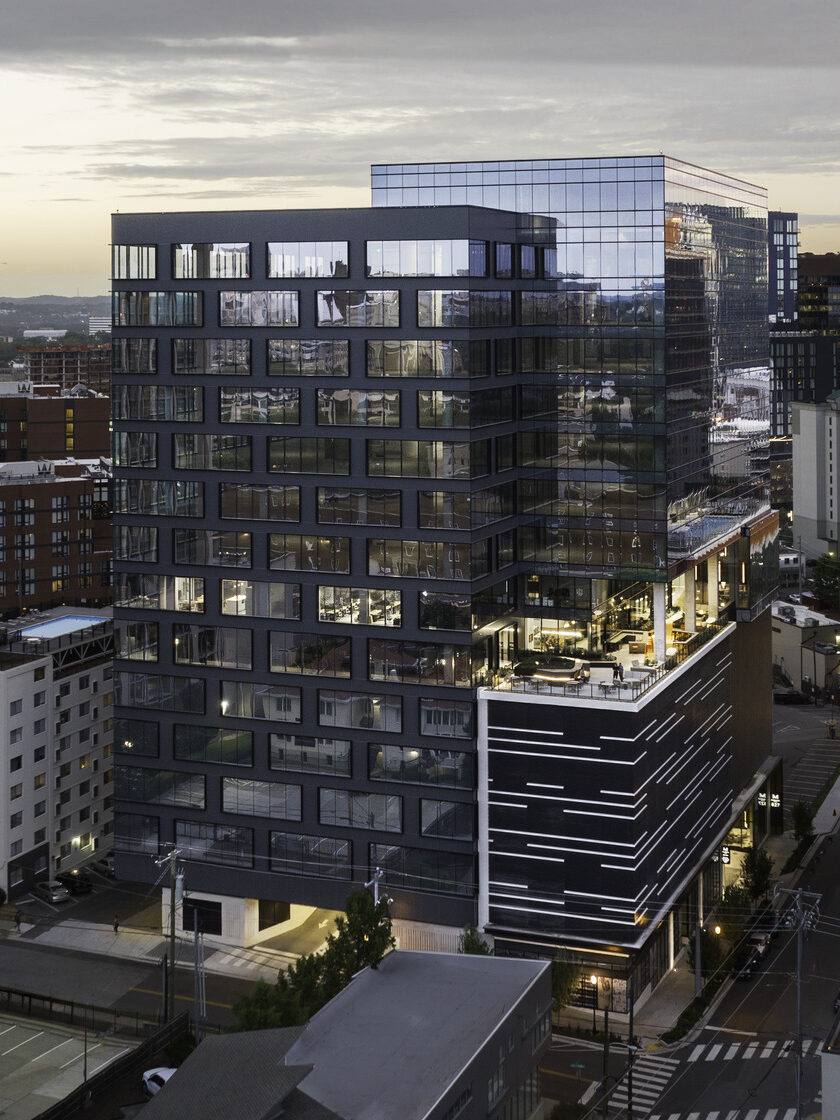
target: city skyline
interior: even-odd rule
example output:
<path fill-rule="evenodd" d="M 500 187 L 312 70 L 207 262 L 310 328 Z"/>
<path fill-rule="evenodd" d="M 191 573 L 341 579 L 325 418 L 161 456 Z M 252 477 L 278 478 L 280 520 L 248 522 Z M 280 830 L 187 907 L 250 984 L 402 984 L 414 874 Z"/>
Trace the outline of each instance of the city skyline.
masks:
<path fill-rule="evenodd" d="M 768 187 L 771 208 L 799 211 L 803 251 L 825 252 L 840 246 L 840 217 L 835 211 L 839 171 L 827 135 L 825 95 L 838 19 L 825 4 L 810 0 L 796 8 L 796 22 L 808 24 L 809 36 L 792 35 L 791 11 L 777 2 L 724 7 L 720 1 L 677 13 L 659 1 L 615 7 L 604 0 L 583 7 L 534 0 L 513 16 L 508 4 L 471 0 L 454 8 L 436 1 L 405 12 L 374 0 L 348 7 L 331 0 L 293 11 L 252 0 L 236 7 L 188 2 L 173 8 L 154 0 L 141 9 L 91 0 L 80 11 L 40 1 L 23 6 L 0 0 L 4 30 L 0 69 L 7 139 L 0 189 L 4 232 L 0 263 L 0 296 L 100 294 L 107 290 L 110 212 L 365 206 L 371 163 L 613 155 L 661 151 Z"/>

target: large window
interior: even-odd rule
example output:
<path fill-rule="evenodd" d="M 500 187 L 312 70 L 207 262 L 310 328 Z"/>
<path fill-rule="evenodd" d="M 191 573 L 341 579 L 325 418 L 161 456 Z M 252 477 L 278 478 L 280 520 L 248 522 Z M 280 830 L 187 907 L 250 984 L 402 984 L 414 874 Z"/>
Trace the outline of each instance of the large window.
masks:
<path fill-rule="evenodd" d="M 299 424 L 300 415 L 300 389 L 283 386 L 262 389 L 246 389 L 226 388 L 220 389 L 219 421 L 223 423 Z"/>
<path fill-rule="evenodd" d="M 401 523 L 401 496 L 399 490 L 355 489 L 335 486 L 317 487 L 317 519 L 322 524 L 348 524 L 399 527 Z"/>
<path fill-rule="evenodd" d="M 485 574 L 489 571 L 487 540 L 477 541 L 471 546 L 467 543 L 412 541 L 385 539 L 369 539 L 368 544 L 368 574 L 374 576 L 398 576 L 414 578 L 456 580 L 469 580 Z"/>
<path fill-rule="evenodd" d="M 510 327 L 513 323 L 513 300 L 511 291 L 426 290 L 417 292 L 417 326 L 423 328 Z"/>
<path fill-rule="evenodd" d="M 251 534 L 246 532 L 211 530 L 174 529 L 173 534 L 173 559 L 176 564 L 249 568 L 251 564 Z"/>
<path fill-rule="evenodd" d="M 204 484 L 200 482 L 180 482 L 139 479 L 118 480 L 115 484 L 115 513 L 123 513 L 155 516 L 204 517 Z"/>
<path fill-rule="evenodd" d="M 420 699 L 420 734 L 427 736 L 473 738 L 473 704 L 466 702 L 432 699 Z"/>
<path fill-rule="evenodd" d="M 151 572 L 122 571 L 117 574 L 114 589 L 114 606 L 129 607 L 134 610 L 183 610 L 199 615 L 204 612 L 204 580 L 199 576 L 159 576 Z"/>
<path fill-rule="evenodd" d="M 113 293 L 113 323 L 119 327 L 148 326 L 173 327 L 178 326 L 201 327 L 203 322 L 202 307 L 202 292 L 189 292 L 159 291 L 153 292 L 119 291 Z"/>
<path fill-rule="evenodd" d="M 178 623 L 173 626 L 174 659 L 176 664 L 193 664 L 219 668 L 252 669 L 252 635 L 250 629 L 191 625 Z"/>
<path fill-rule="evenodd" d="M 320 586 L 318 590 L 318 618 L 320 622 L 347 624 L 397 627 L 402 624 L 402 592 L 398 590 L 355 588 L 335 586 Z"/>
<path fill-rule="evenodd" d="M 174 757 L 179 760 L 233 766 L 244 766 L 249 767 L 253 765 L 253 737 L 252 732 L 192 725 L 184 725 L 176 724 L 173 729 L 173 743 Z"/>
<path fill-rule="evenodd" d="M 118 374 L 156 375 L 158 368 L 157 340 L 153 338 L 129 338 L 123 337 L 112 341 L 112 372 Z"/>
<path fill-rule="evenodd" d="M 112 440 L 114 464 L 123 467 L 153 469 L 157 467 L 157 433 L 143 431 L 139 432 L 118 431 L 113 433 Z"/>
<path fill-rule="evenodd" d="M 320 788 L 319 793 L 319 823 L 334 826 L 388 832 L 402 832 L 402 798 L 397 795 L 364 793 L 338 789 Z"/>
<path fill-rule="evenodd" d="M 475 755 L 464 751 L 397 746 L 393 744 L 371 743 L 368 747 L 368 762 L 370 779 L 458 789 L 473 790 L 475 778 Z"/>
<path fill-rule="evenodd" d="M 421 835 L 456 840 L 471 841 L 475 834 L 474 807 L 471 803 L 421 799 Z"/>
<path fill-rule="evenodd" d="M 287 521 L 296 522 L 300 520 L 300 488 L 296 486 L 242 484 L 236 483 L 223 483 L 220 487 L 220 516 L 224 518 L 251 520 Z"/>
<path fill-rule="evenodd" d="M 268 270 L 267 275 L 271 278 L 346 277 L 348 273 L 349 255 L 347 241 L 330 241 L 290 242 L 268 242 Z"/>
<path fill-rule="evenodd" d="M 142 708 L 198 714 L 203 714 L 205 710 L 205 683 L 201 678 L 134 672 L 119 672 L 114 675 L 115 689 L 115 706 Z"/>
<path fill-rule="evenodd" d="M 121 620 L 116 623 L 115 630 L 115 637 L 116 657 L 123 659 L 157 662 L 158 658 L 158 623 Z"/>
<path fill-rule="evenodd" d="M 438 491 L 419 491 L 418 496 L 418 526 L 422 528 L 467 530 L 471 528 L 471 511 L 472 495 L 464 492 Z"/>
<path fill-rule="evenodd" d="M 147 854 L 157 856 L 159 852 L 160 837 L 159 832 L 159 819 L 156 817 L 117 812 L 115 822 L 115 846 L 117 851 Z"/>
<path fill-rule="evenodd" d="M 295 327 L 299 325 L 299 295 L 297 291 L 221 291 L 220 296 L 220 327 L 249 326 L 272 326 Z"/>
<path fill-rule="evenodd" d="M 397 682 L 404 684 L 424 684 L 461 687 L 471 687 L 471 675 L 472 651 L 469 645 L 460 646 L 433 644 L 376 638 L 368 640 L 369 669 L 368 673 L 369 679 Z"/>
<path fill-rule="evenodd" d="M 346 740 L 289 734 L 272 733 L 270 737 L 270 766 L 272 770 L 350 776 L 352 769 L 352 744 Z"/>
<path fill-rule="evenodd" d="M 248 868 L 253 866 L 254 845 L 253 830 L 249 828 L 235 827 L 228 824 L 211 824 L 192 821 L 176 821 L 176 845 L 181 849 L 185 860 Z"/>
<path fill-rule="evenodd" d="M 114 747 L 117 752 L 136 757 L 147 757 L 156 758 L 159 754 L 159 725 L 155 723 L 132 719 L 119 718 L 114 721 Z"/>
<path fill-rule="evenodd" d="M 424 590 L 419 593 L 418 602 L 418 623 L 421 629 L 472 631 L 472 600 L 468 594 L 437 592 Z"/>
<path fill-rule="evenodd" d="M 172 274 L 174 279 L 205 279 L 248 278 L 250 274 L 250 245 L 246 243 L 184 243 L 172 245 Z"/>
<path fill-rule="evenodd" d="M 270 668 L 272 672 L 279 672 L 342 677 L 349 677 L 351 673 L 351 641 L 349 637 L 317 634 L 307 634 L 288 632 L 271 632 L 270 637 Z"/>
<path fill-rule="evenodd" d="M 430 890 L 448 893 L 471 895 L 475 894 L 475 876 L 474 857 L 470 854 L 455 853 L 382 844 L 369 844 L 370 868 L 379 867 L 386 871 L 385 882 L 391 885 L 416 890 Z"/>
<path fill-rule="evenodd" d="M 257 617 L 280 619 L 300 619 L 301 585 L 296 583 L 284 583 L 261 581 L 246 579 L 222 579 L 221 584 L 221 610 L 223 615 Z"/>
<path fill-rule="evenodd" d="M 222 778 L 222 807 L 224 812 L 277 819 L 297 821 L 301 820 L 301 786 L 276 782 L 262 781 L 239 778 Z"/>
<path fill-rule="evenodd" d="M 205 779 L 203 775 L 164 770 L 117 765 L 115 773 L 114 795 L 117 799 L 200 809 L 205 809 Z"/>
<path fill-rule="evenodd" d="M 207 375 L 243 376 L 251 373 L 250 340 L 244 339 L 198 338 L 175 338 L 172 344 L 172 374 L 200 377 Z"/>
<path fill-rule="evenodd" d="M 350 439 L 282 437 L 270 437 L 268 443 L 268 464 L 270 472 L 287 473 L 304 473 L 346 475 L 350 474 Z"/>
<path fill-rule="evenodd" d="M 111 386 L 112 418 L 116 420 L 129 420 L 199 422 L 203 420 L 203 391 L 201 387 L 124 384 Z"/>
<path fill-rule="evenodd" d="M 349 341 L 345 339 L 323 340 L 289 339 L 269 339 L 267 345 L 267 373 L 273 375 L 345 377 L 349 375 Z"/>
<path fill-rule="evenodd" d="M 156 279 L 156 245 L 137 245 L 115 244 L 112 247 L 112 277 L 116 280 L 152 280 Z"/>
<path fill-rule="evenodd" d="M 326 726 L 373 729 L 381 731 L 402 732 L 402 701 L 399 696 L 320 689 L 319 694 L 319 725 Z"/>
<path fill-rule="evenodd" d="M 367 441 L 367 471 L 369 476 L 468 479 L 489 473 L 489 441 L 458 442 L 403 440 L 392 439 L 386 440 L 372 439 Z"/>
<path fill-rule="evenodd" d="M 342 425 L 396 427 L 400 427 L 400 393 L 396 391 L 374 390 L 318 389 L 316 397 L 316 420 L 319 425 Z"/>
<path fill-rule="evenodd" d="M 176 433 L 174 437 L 174 466 L 179 469 L 200 470 L 248 471 L 251 467 L 251 437 L 191 433 Z"/>
<path fill-rule="evenodd" d="M 371 377 L 397 377 L 464 378 L 487 375 L 490 371 L 489 342 L 485 340 L 466 341 L 424 340 L 367 340 L 367 375 Z"/>
<path fill-rule="evenodd" d="M 272 871 L 289 874 L 351 880 L 353 874 L 351 841 L 337 838 L 278 832 L 271 831 L 270 836 L 270 865 Z"/>
<path fill-rule="evenodd" d="M 318 327 L 398 327 L 400 315 L 400 292 L 395 290 L 331 290 L 316 292 L 316 321 Z"/>
<path fill-rule="evenodd" d="M 269 567 L 274 570 L 322 571 L 344 574 L 350 574 L 350 538 L 291 534 L 269 534 Z"/>
<path fill-rule="evenodd" d="M 488 273 L 488 246 L 486 242 L 463 239 L 435 240 L 392 240 L 367 242 L 366 276 L 375 277 L 416 277 L 439 276 L 444 277 L 463 276 L 486 277 Z"/>
<path fill-rule="evenodd" d="M 221 681 L 220 714 L 225 717 L 267 720 L 284 723 L 301 723 L 301 689 L 296 687 L 251 681 Z"/>

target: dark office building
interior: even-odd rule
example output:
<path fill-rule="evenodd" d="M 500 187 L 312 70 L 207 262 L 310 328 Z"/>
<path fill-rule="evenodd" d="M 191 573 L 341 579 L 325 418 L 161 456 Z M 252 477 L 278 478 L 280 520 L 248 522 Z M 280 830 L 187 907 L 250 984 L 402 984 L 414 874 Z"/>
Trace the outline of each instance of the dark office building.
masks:
<path fill-rule="evenodd" d="M 769 211 L 768 216 L 768 311 L 770 324 L 792 324 L 797 320 L 796 302 L 798 282 L 798 213 Z"/>
<path fill-rule="evenodd" d="M 813 331 L 771 330 L 770 335 L 770 354 L 773 372 L 773 382 L 771 394 L 771 437 L 791 437 L 791 405 L 795 402 L 815 403 L 824 401 L 838 386 L 838 369 L 840 365 L 839 338 Z"/>
<path fill-rule="evenodd" d="M 770 748 L 768 607 L 775 579 L 775 519 L 752 444 L 768 412 L 766 204 L 762 189 L 663 157 L 373 168 L 375 210 L 115 216 L 113 221 L 118 807 L 119 873 L 152 881 L 151 855 L 175 842 L 191 889 L 208 898 L 226 935 L 251 940 L 295 905 L 340 907 L 349 889 L 381 869 L 403 945 L 437 946 L 467 922 L 480 921 L 504 952 L 551 953 L 557 944 L 576 944 L 616 978 L 614 1010 L 627 998 L 627 961 L 637 963 L 636 994 L 659 979 L 692 924 L 738 871 L 742 847 L 772 825 L 763 761 Z"/>

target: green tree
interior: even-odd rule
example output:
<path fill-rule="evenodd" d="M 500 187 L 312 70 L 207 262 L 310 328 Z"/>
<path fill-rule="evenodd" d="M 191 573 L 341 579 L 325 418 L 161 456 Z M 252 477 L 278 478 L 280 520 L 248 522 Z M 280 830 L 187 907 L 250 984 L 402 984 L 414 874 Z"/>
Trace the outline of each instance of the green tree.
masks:
<path fill-rule="evenodd" d="M 743 935 L 743 928 L 752 908 L 750 897 L 745 887 L 740 883 L 733 883 L 725 889 L 723 899 L 717 908 L 722 934 L 731 944 L 736 944 Z"/>
<path fill-rule="evenodd" d="M 346 985 L 355 974 L 363 968 L 369 966 L 375 970 L 385 954 L 396 944 L 391 931 L 391 920 L 388 908 L 388 900 L 384 897 L 376 904 L 368 890 L 353 891 L 345 903 L 345 914 L 335 919 L 335 933 L 328 935 L 325 954 L 327 974 L 335 976 L 330 983 L 339 982 L 337 990 Z"/>
<path fill-rule="evenodd" d="M 794 836 L 797 842 L 802 842 L 805 838 L 813 835 L 812 826 L 814 815 L 813 809 L 805 802 L 798 800 L 793 806 L 791 812 L 791 817 L 793 826 Z"/>
<path fill-rule="evenodd" d="M 720 936 L 704 927 L 701 931 L 701 975 L 706 978 L 714 974 L 724 959 L 724 953 Z M 687 955 L 689 965 L 692 971 L 695 967 L 696 951 L 696 936 L 690 936 Z"/>
<path fill-rule="evenodd" d="M 555 1003 L 555 1010 L 569 1003 L 579 987 L 582 969 L 579 962 L 566 950 L 561 948 L 557 950 L 556 954 L 552 963 L 552 993 Z"/>
<path fill-rule="evenodd" d="M 817 560 L 813 577 L 813 586 L 815 594 L 823 606 L 836 608 L 840 602 L 840 557 L 825 554 Z"/>
<path fill-rule="evenodd" d="M 752 846 L 745 853 L 741 871 L 741 881 L 751 901 L 756 902 L 768 894 L 772 880 L 773 866 L 773 860 L 764 849 Z"/>
<path fill-rule="evenodd" d="M 460 935 L 458 948 L 458 952 L 462 954 L 483 955 L 492 955 L 492 949 L 475 927 L 471 926 L 467 926 Z"/>

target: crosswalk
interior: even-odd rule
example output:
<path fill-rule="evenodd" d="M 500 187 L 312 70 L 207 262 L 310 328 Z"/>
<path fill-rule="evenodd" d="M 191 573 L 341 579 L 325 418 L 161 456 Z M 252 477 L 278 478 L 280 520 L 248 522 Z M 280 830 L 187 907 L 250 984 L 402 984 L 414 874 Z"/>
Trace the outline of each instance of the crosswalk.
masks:
<path fill-rule="evenodd" d="M 649 1120 L 795 1120 L 796 1114 L 796 1108 L 785 1109 L 771 1108 L 769 1109 L 759 1109 L 727 1111 L 728 1110 L 717 1111 L 662 1114 L 656 1114 L 649 1116 Z"/>
<path fill-rule="evenodd" d="M 780 1057 L 786 1057 L 793 1052 L 793 1043 L 788 1039 L 767 1041 L 757 1040 L 735 1043 L 724 1042 L 706 1043 L 695 1045 L 685 1059 L 689 1063 L 703 1061 L 708 1062 L 727 1061 L 735 1059 L 749 1060 L 754 1059 L 776 1059 Z M 803 1043 L 803 1055 L 816 1055 L 822 1052 L 823 1040 L 805 1039 Z M 720 1120 L 726 1120 L 725 1116 Z"/>
<path fill-rule="evenodd" d="M 665 1089 L 672 1075 L 680 1064 L 678 1060 L 654 1053 L 646 1053 L 636 1058 L 633 1064 L 632 1080 L 633 1100 L 633 1115 L 641 1117 L 647 1115 Z M 624 1111 L 628 1105 L 628 1089 L 627 1080 L 625 1076 L 610 1097 L 610 1108 Z"/>

